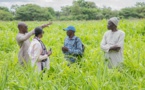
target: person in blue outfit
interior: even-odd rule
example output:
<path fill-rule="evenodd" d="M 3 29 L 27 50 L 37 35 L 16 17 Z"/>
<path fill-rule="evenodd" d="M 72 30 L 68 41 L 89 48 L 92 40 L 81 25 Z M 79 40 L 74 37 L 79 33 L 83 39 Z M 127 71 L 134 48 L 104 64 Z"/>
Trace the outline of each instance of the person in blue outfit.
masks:
<path fill-rule="evenodd" d="M 69 63 L 68 65 L 72 64 L 70 63 L 75 63 L 79 56 L 82 56 L 83 52 L 83 48 L 82 45 L 83 45 L 79 37 L 76 37 L 75 34 L 76 30 L 74 26 L 69 26 L 66 28 L 62 30 L 65 30 L 67 34 L 67 37 L 65 38 L 64 45 L 62 48 L 62 52 L 64 53 L 65 57 L 66 60 L 70 62 Z"/>

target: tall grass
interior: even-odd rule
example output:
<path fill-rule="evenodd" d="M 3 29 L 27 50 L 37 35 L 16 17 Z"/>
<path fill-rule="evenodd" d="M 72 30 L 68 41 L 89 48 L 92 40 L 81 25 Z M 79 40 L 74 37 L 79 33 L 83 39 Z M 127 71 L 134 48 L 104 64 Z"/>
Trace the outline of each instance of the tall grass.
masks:
<path fill-rule="evenodd" d="M 18 32 L 17 25 L 18 21 L 10 22 L 0 22 L 0 90 L 8 90 L 6 89 L 15 90 L 141 90 L 145 89 L 145 54 L 144 56 L 145 48 L 144 50 L 145 44 L 145 38 L 144 34 L 145 30 L 145 20 L 135 20 L 131 21 L 127 20 L 121 20 L 118 29 L 122 30 L 126 33 L 124 49 L 124 63 L 122 68 L 118 69 L 108 69 L 107 65 L 104 64 L 104 54 L 100 48 L 100 43 L 103 36 L 106 30 L 107 23 L 106 19 L 101 21 L 72 21 L 58 22 L 54 22 L 52 26 L 44 29 L 45 32 L 42 40 L 43 40 L 47 48 L 52 48 L 53 54 L 50 58 L 51 60 L 51 69 L 44 74 L 40 73 L 36 73 L 30 66 L 29 64 L 27 68 L 22 67 L 17 63 L 18 61 L 17 57 L 19 49 L 15 39 L 16 35 Z M 71 67 L 67 67 L 67 63 L 62 53 L 61 48 L 63 46 L 64 38 L 66 37 L 66 33 L 62 29 L 67 27 L 69 25 L 73 25 L 77 28 L 76 36 L 80 37 L 86 48 L 84 57 L 82 59 L 80 65 L 76 64 L 71 65 Z M 40 25 L 47 22 L 25 22 L 28 24 L 29 30 L 31 30 Z"/>

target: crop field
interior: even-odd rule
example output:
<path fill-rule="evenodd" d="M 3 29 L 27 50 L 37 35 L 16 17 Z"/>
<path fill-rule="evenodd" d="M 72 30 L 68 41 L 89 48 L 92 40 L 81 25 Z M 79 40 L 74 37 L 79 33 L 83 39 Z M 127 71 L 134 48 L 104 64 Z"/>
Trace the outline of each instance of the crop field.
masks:
<path fill-rule="evenodd" d="M 18 57 L 19 47 L 16 42 L 16 36 L 18 32 L 17 25 L 19 21 L 10 21 L 8 22 L 0 21 L 0 90 L 144 90 L 145 88 L 145 20 L 121 20 L 118 27 L 119 30 L 123 30 L 126 34 L 125 38 L 124 51 L 124 63 L 120 68 L 108 69 L 107 65 L 105 65 L 104 60 L 104 52 L 100 48 L 100 43 L 104 34 L 107 29 L 107 20 L 103 20 L 101 21 L 56 21 L 48 28 L 44 28 L 44 34 L 42 40 L 48 49 L 51 48 L 53 53 L 50 57 L 51 64 L 50 65 L 50 70 L 43 74 L 34 72 L 29 65 L 27 67 L 23 67 L 19 65 L 17 55 Z M 64 40 L 66 36 L 66 32 L 61 29 L 68 27 L 66 26 L 72 25 L 76 27 L 76 36 L 80 37 L 85 46 L 85 51 L 84 56 L 81 60 L 79 66 L 77 63 L 73 64 L 69 67 L 67 66 L 67 62 L 64 58 L 61 48 L 63 46 Z M 33 22 L 25 22 L 28 26 L 28 31 L 32 30 L 36 27 L 48 22 L 43 22 L 35 21 Z M 30 38 L 32 41 L 33 36 Z"/>

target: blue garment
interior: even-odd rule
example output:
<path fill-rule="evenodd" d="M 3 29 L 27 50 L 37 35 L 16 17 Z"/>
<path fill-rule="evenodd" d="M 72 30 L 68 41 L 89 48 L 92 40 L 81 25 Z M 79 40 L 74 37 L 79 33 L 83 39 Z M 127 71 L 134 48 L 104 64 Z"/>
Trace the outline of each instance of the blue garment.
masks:
<path fill-rule="evenodd" d="M 74 63 L 77 58 L 78 57 L 73 56 L 76 55 L 81 55 L 83 53 L 82 50 L 82 43 L 80 39 L 81 38 L 79 38 L 75 36 L 71 39 L 68 37 L 66 37 L 64 44 L 64 46 L 68 48 L 68 51 L 66 52 L 62 52 L 65 54 L 65 58 L 71 62 Z M 76 40 L 76 38 L 77 38 L 77 39 Z"/>

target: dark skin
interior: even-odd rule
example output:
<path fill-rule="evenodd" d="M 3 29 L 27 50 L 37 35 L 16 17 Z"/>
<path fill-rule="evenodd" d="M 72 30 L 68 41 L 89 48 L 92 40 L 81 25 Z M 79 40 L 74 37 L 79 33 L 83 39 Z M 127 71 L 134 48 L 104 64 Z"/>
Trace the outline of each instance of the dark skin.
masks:
<path fill-rule="evenodd" d="M 42 33 L 37 36 L 40 40 L 42 38 L 44 33 Z M 47 54 L 49 57 L 52 53 L 52 51 L 48 50 L 47 53 Z"/>
<path fill-rule="evenodd" d="M 116 32 L 117 31 L 117 27 L 113 22 L 109 21 L 108 20 L 108 25 L 107 26 L 108 30 L 112 30 L 112 32 Z M 116 45 L 112 47 L 111 47 L 109 51 L 118 51 L 122 48 Z"/>
<path fill-rule="evenodd" d="M 71 39 L 76 35 L 74 34 L 75 32 L 71 30 L 70 30 L 68 31 L 67 32 L 67 36 Z M 69 51 L 68 50 L 68 48 L 66 47 L 62 47 L 62 51 L 65 52 Z"/>
<path fill-rule="evenodd" d="M 20 33 L 24 34 L 28 32 L 28 26 L 23 22 L 22 22 L 18 23 L 19 34 Z M 43 28 L 47 27 L 53 23 L 51 22 L 47 24 L 45 24 L 39 27 Z"/>
<path fill-rule="evenodd" d="M 24 34 L 28 32 L 28 28 L 26 24 L 22 22 L 18 24 L 19 33 L 20 33 Z"/>

